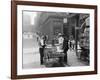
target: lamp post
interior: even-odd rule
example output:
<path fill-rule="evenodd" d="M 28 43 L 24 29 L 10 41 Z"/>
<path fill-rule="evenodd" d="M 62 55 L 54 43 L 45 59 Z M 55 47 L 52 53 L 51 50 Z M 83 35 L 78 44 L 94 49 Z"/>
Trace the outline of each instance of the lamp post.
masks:
<path fill-rule="evenodd" d="M 75 45 L 76 53 L 77 57 L 78 55 L 77 49 L 79 47 L 77 46 L 78 44 L 78 34 L 79 36 L 78 32 L 80 29 L 80 15 L 76 15 L 75 28 L 75 39 L 76 47 Z"/>

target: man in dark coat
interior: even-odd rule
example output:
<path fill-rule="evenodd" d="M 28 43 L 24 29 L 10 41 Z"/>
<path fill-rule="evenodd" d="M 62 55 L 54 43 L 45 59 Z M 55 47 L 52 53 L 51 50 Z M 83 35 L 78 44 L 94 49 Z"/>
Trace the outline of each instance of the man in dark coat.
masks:
<path fill-rule="evenodd" d="M 40 63 L 42 66 L 43 63 L 44 51 L 46 44 L 46 40 L 44 36 L 42 36 L 39 40 L 38 38 L 39 46 L 40 58 Z"/>
<path fill-rule="evenodd" d="M 65 55 L 64 56 L 64 63 L 68 65 L 67 54 L 68 48 L 69 50 L 68 44 L 68 40 L 66 36 L 64 37 L 63 46 L 63 51 Z"/>

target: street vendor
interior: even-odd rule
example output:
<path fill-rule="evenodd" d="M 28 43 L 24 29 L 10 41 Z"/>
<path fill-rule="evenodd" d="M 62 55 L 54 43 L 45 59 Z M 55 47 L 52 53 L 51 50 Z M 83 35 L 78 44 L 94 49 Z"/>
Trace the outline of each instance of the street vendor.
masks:
<path fill-rule="evenodd" d="M 44 51 L 46 44 L 46 40 L 45 36 L 43 36 L 38 39 L 39 46 L 40 58 L 40 63 L 42 66 L 43 63 Z"/>
<path fill-rule="evenodd" d="M 63 51 L 63 46 L 64 38 L 62 34 L 60 32 L 58 35 L 58 42 L 60 49 L 59 47 L 60 51 Z M 64 58 L 63 57 L 59 57 L 59 61 L 61 64 L 62 66 L 63 64 Z"/>

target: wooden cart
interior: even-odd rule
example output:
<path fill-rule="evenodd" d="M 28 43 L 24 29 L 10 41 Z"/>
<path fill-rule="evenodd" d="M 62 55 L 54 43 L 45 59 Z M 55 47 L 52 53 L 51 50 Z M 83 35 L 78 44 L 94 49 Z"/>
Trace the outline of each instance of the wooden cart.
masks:
<path fill-rule="evenodd" d="M 44 63 L 46 67 L 59 67 L 63 65 L 60 64 L 63 63 L 64 54 L 63 51 L 57 51 L 57 46 L 53 47 L 51 47 L 45 48 L 44 53 Z M 60 60 L 61 57 L 62 60 Z M 55 66 L 54 65 L 55 63 Z"/>

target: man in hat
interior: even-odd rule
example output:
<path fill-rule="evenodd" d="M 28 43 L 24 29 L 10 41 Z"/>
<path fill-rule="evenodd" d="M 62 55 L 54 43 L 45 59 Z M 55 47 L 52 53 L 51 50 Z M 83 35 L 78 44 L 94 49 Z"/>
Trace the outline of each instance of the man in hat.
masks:
<path fill-rule="evenodd" d="M 63 53 L 63 43 L 64 39 L 63 35 L 60 33 L 58 35 L 58 43 L 60 47 L 60 49 L 59 47 L 60 51 L 62 51 L 61 53 Z M 59 62 L 61 66 L 65 66 L 63 62 L 64 62 L 64 58 L 63 57 L 59 57 Z"/>

